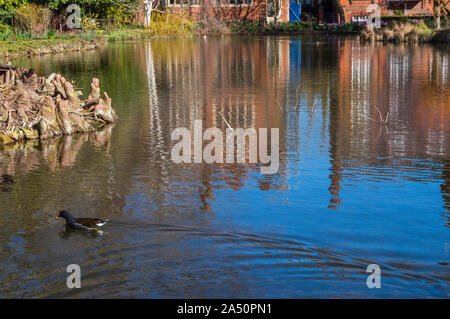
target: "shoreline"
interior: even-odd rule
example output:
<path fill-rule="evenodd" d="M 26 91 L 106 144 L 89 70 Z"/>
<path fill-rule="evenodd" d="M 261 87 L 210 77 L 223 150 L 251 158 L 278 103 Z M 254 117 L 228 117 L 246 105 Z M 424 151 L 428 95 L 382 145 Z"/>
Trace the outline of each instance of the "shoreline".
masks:
<path fill-rule="evenodd" d="M 433 44 L 434 43 L 450 43 L 450 28 L 428 31 L 430 32 L 422 32 L 410 24 L 400 24 L 391 29 L 387 28 L 381 28 L 375 29 L 366 27 L 356 36 L 362 43 L 367 42 L 396 43 L 422 44 L 427 43 Z"/>
<path fill-rule="evenodd" d="M 9 43 L 0 43 L 0 56 L 6 58 L 11 58 L 27 56 L 31 57 L 34 56 L 58 53 L 69 52 L 92 50 L 96 49 L 105 45 L 108 41 L 102 38 L 92 39 L 93 40 L 73 39 L 67 40 L 63 39 L 43 40 L 39 39 L 24 41 L 17 41 Z"/>
<path fill-rule="evenodd" d="M 397 37 L 387 38 L 380 35 L 384 30 L 383 28 L 373 32 L 368 32 L 366 28 L 361 31 L 326 31 L 314 30 L 292 31 L 273 31 L 251 32 L 229 32 L 225 33 L 215 32 L 197 32 L 187 35 L 152 36 L 142 29 L 132 29 L 115 31 L 110 34 L 71 34 L 51 39 L 36 39 L 17 41 L 0 42 L 0 56 L 5 59 L 21 57 L 30 57 L 49 54 L 93 50 L 102 47 L 109 42 L 132 40 L 184 37 L 197 36 L 221 36 L 225 35 L 246 36 L 282 36 L 305 35 L 334 35 L 353 36 L 355 40 L 370 41 L 374 40 L 381 42 L 405 42 L 428 43 L 450 43 L 450 29 L 444 29 L 426 34 L 418 34 L 414 41 L 409 41 L 408 37 Z"/>
<path fill-rule="evenodd" d="M 38 38 L 29 40 L 11 41 L 0 42 L 0 57 L 5 58 L 12 58 L 28 56 L 30 57 L 55 53 L 72 52 L 89 50 L 93 50 L 104 46 L 106 43 L 121 40 L 132 40 L 154 38 L 145 32 L 145 30 L 137 29 L 130 29 L 126 30 L 116 30 L 109 34 L 98 34 L 94 32 L 84 33 L 64 34 L 58 37 L 51 39 Z M 8 61 L 0 61 L 5 63 Z"/>

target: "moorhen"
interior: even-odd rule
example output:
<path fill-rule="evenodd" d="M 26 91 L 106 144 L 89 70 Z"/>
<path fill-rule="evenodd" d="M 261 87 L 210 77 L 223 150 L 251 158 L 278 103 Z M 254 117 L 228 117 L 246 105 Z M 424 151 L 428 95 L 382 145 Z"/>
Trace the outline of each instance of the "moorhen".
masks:
<path fill-rule="evenodd" d="M 109 220 L 107 219 L 105 220 L 97 218 L 76 218 L 71 215 L 68 211 L 63 210 L 62 209 L 56 217 L 56 218 L 60 218 L 61 217 L 65 219 L 68 226 L 74 229 L 90 230 L 97 229 L 105 225 Z"/>

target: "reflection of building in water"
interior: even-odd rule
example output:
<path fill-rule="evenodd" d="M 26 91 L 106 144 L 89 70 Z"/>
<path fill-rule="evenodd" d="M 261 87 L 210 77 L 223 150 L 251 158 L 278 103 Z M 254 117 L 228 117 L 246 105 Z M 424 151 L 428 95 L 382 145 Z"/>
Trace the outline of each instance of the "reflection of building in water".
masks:
<path fill-rule="evenodd" d="M 272 39 L 259 39 L 249 40 L 237 46 L 234 42 L 238 39 L 226 38 L 211 38 L 206 41 L 189 39 L 181 41 L 163 40 L 154 41 L 146 47 L 147 57 L 146 61 L 150 90 L 149 100 L 151 129 L 152 157 L 159 165 L 156 169 L 166 172 L 165 177 L 172 166 L 170 158 L 171 149 L 175 142 L 171 142 L 171 133 L 175 128 L 186 127 L 193 133 L 194 120 L 201 119 L 203 123 L 203 130 L 210 127 L 221 128 L 225 137 L 226 121 L 233 128 L 269 128 L 280 128 L 280 153 L 283 153 L 284 133 L 284 117 L 283 106 L 285 95 L 283 89 L 288 74 L 289 60 L 289 42 Z M 243 186 L 249 174 L 261 174 L 257 164 L 216 164 L 214 165 L 189 165 L 192 174 L 200 174 L 203 182 L 203 189 L 208 197 L 211 192 L 211 182 L 224 182 L 232 188 Z M 260 189 L 271 189 L 271 176 L 258 176 Z M 178 165 L 177 169 L 184 169 L 182 165 Z"/>
<path fill-rule="evenodd" d="M 443 169 L 442 178 L 443 182 L 441 186 L 441 191 L 443 195 L 444 205 L 444 209 L 448 211 L 450 213 L 450 160 L 448 159 L 444 159 L 443 164 Z M 447 224 L 450 228 L 450 215 L 449 213 L 447 216 Z"/>
<path fill-rule="evenodd" d="M 249 128 L 280 127 L 280 154 L 299 155 L 300 136 L 308 138 L 308 134 L 300 131 L 301 112 L 295 112 L 297 95 L 310 121 L 321 123 L 323 137 L 329 132 L 330 150 L 330 208 L 337 208 L 340 202 L 339 194 L 344 176 L 368 168 L 395 167 L 395 171 L 424 169 L 423 164 L 416 164 L 406 159 L 417 158 L 444 159 L 449 153 L 449 131 L 448 55 L 424 46 L 412 49 L 405 46 L 362 46 L 358 43 L 337 39 L 328 43 L 334 50 L 322 50 L 295 39 L 284 40 L 267 38 L 249 39 L 235 46 L 232 38 L 211 38 L 207 40 L 192 40 L 176 41 L 166 40 L 152 41 L 151 48 L 147 47 L 147 63 L 154 63 L 146 66 L 150 86 L 151 164 L 161 180 L 161 188 L 170 187 L 169 177 L 184 169 L 201 180 L 200 194 L 205 208 L 215 186 L 221 184 L 237 189 L 248 182 L 250 173 L 257 172 L 258 185 L 262 190 L 280 186 L 273 183 L 281 176 L 260 176 L 255 164 L 175 165 L 170 161 L 171 133 L 176 127 L 188 127 L 193 132 L 194 119 L 203 119 L 203 128 L 220 127 L 224 133 L 227 126 L 221 115 L 233 127 Z M 385 126 L 380 118 L 385 120 L 389 111 L 389 121 Z M 405 174 L 405 178 L 414 179 L 413 175 Z M 311 129 L 309 123 L 302 130 Z M 321 113 L 322 119 L 313 119 Z M 437 174 L 430 169 L 430 174 Z"/>
<path fill-rule="evenodd" d="M 446 159 L 450 153 L 449 129 L 450 111 L 449 104 L 450 100 L 448 76 L 448 55 L 429 47 L 387 46 L 361 46 L 357 43 L 346 41 L 339 44 L 339 91 L 336 105 L 331 107 L 330 118 L 330 133 L 332 161 L 331 191 L 332 197 L 337 197 L 344 168 L 351 158 L 354 165 L 369 166 L 388 165 L 399 170 L 417 169 L 413 163 L 405 163 L 405 158 L 423 158 Z M 382 123 L 389 112 L 389 116 L 387 125 Z"/>

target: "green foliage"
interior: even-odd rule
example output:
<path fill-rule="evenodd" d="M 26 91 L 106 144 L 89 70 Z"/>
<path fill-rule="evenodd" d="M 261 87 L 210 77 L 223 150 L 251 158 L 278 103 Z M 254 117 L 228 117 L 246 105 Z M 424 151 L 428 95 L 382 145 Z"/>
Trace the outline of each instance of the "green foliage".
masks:
<path fill-rule="evenodd" d="M 107 9 L 106 18 L 112 20 L 112 24 L 116 26 L 120 26 L 127 25 L 131 24 L 137 11 L 139 7 L 139 1 L 127 1 L 121 2 L 119 1 Z"/>
<path fill-rule="evenodd" d="M 249 21 L 235 21 L 227 23 L 231 32 L 242 33 L 254 33 L 258 34 L 269 33 L 298 33 L 314 31 L 325 32 L 325 31 L 332 32 L 356 32 L 361 30 L 363 26 L 357 23 L 341 23 L 321 24 L 313 22 L 304 21 L 294 22 L 295 23 L 289 22 L 283 23 L 279 22 L 275 23 L 265 24 L 261 22 Z"/>
<path fill-rule="evenodd" d="M 9 41 L 9 40 L 13 34 L 12 30 L 8 28 L 8 29 L 3 30 L 0 34 L 0 41 L 5 42 L 5 41 Z"/>
<path fill-rule="evenodd" d="M 0 10 L 0 23 L 10 23 L 13 17 L 13 12 L 7 10 L 1 9 Z"/>
<path fill-rule="evenodd" d="M 10 30 L 12 28 L 8 25 L 2 24 L 0 24 L 0 33 L 6 31 L 6 30 Z"/>
<path fill-rule="evenodd" d="M 87 31 L 81 34 L 81 39 L 88 41 L 97 38 L 98 35 L 97 34 L 95 31 L 96 30 L 91 30 Z"/>
<path fill-rule="evenodd" d="M 15 37 L 17 41 L 20 41 L 31 40 L 33 37 L 31 33 L 32 32 L 30 32 L 19 31 L 15 33 Z"/>
<path fill-rule="evenodd" d="M 55 38 L 56 34 L 56 30 L 51 29 L 47 31 L 47 39 L 51 39 L 50 40 Z"/>
<path fill-rule="evenodd" d="M 25 0 L 0 0 L 0 23 L 6 23 L 10 24 L 14 16 L 16 8 L 28 2 Z"/>
<path fill-rule="evenodd" d="M 264 27 L 263 23 L 258 21 L 244 20 L 238 20 L 234 21 L 230 21 L 226 23 L 230 31 L 236 33 L 258 33 L 262 32 Z"/>
<path fill-rule="evenodd" d="M 22 5 L 27 3 L 27 1 L 25 0 L 0 0 L 0 9 L 11 11 L 18 7 L 22 6 Z"/>
<path fill-rule="evenodd" d="M 49 0 L 32 0 L 33 2 L 42 4 L 59 13 L 64 13 L 67 7 L 71 4 L 76 4 L 80 6 L 82 13 L 96 13 L 100 19 L 113 19 L 117 21 L 117 23 L 130 23 L 132 18 L 140 6 L 140 0 Z"/>
<path fill-rule="evenodd" d="M 98 14 L 84 14 L 81 18 L 81 26 L 84 31 L 90 31 L 99 29 L 99 23 L 97 22 L 98 16 Z"/>
<path fill-rule="evenodd" d="M 316 31 L 326 31 L 328 27 L 327 26 L 326 24 L 321 24 L 315 23 L 313 26 L 313 30 Z"/>

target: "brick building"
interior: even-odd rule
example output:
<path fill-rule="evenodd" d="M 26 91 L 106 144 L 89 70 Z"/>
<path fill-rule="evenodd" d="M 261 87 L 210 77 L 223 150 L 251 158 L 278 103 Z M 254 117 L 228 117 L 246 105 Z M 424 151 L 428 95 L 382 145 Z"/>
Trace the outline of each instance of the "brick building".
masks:
<path fill-rule="evenodd" d="M 173 12 L 185 13 L 197 19 L 201 19 L 205 17 L 214 18 L 218 20 L 246 20 L 289 21 L 289 3 L 285 0 L 273 0 L 269 1 L 263 0 L 166 0 L 166 7 Z"/>
<path fill-rule="evenodd" d="M 300 20 L 301 14 L 307 14 L 314 17 L 320 22 L 341 22 L 362 21 L 366 19 L 373 11 L 367 8 L 371 5 L 378 5 L 380 9 L 381 15 L 394 15 L 394 11 L 398 12 L 400 10 L 405 15 L 431 15 L 433 8 L 433 0 L 165 0 L 165 5 L 171 12 L 184 13 L 197 19 L 201 19 L 205 17 L 212 18 L 219 20 L 243 20 L 276 21 L 291 22 Z"/>

